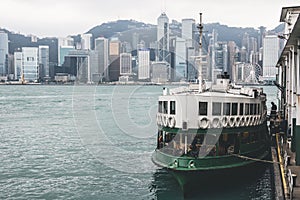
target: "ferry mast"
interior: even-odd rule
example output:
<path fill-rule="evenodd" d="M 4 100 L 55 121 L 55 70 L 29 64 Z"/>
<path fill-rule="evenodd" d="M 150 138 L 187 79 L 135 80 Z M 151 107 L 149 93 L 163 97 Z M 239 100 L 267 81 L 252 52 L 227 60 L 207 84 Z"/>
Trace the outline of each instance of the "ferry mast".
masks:
<path fill-rule="evenodd" d="M 198 26 L 197 27 L 199 30 L 199 55 L 197 60 L 198 62 L 198 76 L 199 88 L 199 92 L 200 94 L 203 90 L 202 85 L 203 80 L 202 75 L 202 44 L 203 30 L 202 17 L 202 13 L 198 13 L 200 14 L 200 22 Z"/>

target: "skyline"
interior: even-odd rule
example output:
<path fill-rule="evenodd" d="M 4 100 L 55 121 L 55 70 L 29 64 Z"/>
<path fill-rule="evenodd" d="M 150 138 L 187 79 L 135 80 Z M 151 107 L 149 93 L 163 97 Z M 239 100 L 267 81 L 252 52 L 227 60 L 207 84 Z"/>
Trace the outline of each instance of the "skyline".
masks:
<path fill-rule="evenodd" d="M 263 1 L 257 0 L 249 1 L 227 0 L 226 5 L 222 0 L 206 1 L 189 0 L 189 2 L 177 0 L 156 0 L 143 2 L 134 0 L 121 1 L 110 0 L 108 4 L 102 0 L 89 0 L 88 3 L 81 3 L 77 1 L 66 0 L 62 1 L 58 0 L 49 1 L 29 0 L 7 0 L 1 4 L 2 10 L 0 13 L 1 28 L 27 35 L 32 34 L 41 37 L 64 37 L 84 33 L 96 26 L 106 22 L 122 19 L 130 20 L 131 19 L 142 22 L 157 25 L 157 19 L 162 12 L 166 13 L 170 21 L 174 19 L 180 22 L 185 18 L 193 18 L 199 24 L 199 12 L 203 12 L 203 23 L 212 23 L 216 22 L 233 27 L 251 27 L 256 28 L 260 26 L 265 26 L 269 31 L 280 24 L 279 20 L 282 7 L 295 6 L 300 5 L 300 0 L 269 0 Z"/>

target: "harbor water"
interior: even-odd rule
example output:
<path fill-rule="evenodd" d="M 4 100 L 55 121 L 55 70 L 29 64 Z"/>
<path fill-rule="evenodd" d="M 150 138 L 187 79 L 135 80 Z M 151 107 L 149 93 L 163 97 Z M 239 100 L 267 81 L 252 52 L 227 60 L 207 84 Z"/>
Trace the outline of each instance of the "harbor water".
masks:
<path fill-rule="evenodd" d="M 102 199 L 106 200 L 121 199 L 183 199 L 183 195 L 175 179 L 167 171 L 156 166 L 151 161 L 151 156 L 156 146 L 156 122 L 157 100 L 162 91 L 162 86 L 127 86 L 121 85 L 79 86 L 62 86 L 30 85 L 8 86 L 2 85 L 0 91 L 0 199 Z M 257 178 L 249 180 L 241 180 L 241 183 L 233 183 L 228 180 L 228 185 L 233 185 L 222 190 L 197 188 L 197 192 L 190 199 L 274 199 L 274 192 L 271 165 L 266 167 Z M 269 108 L 271 101 L 277 102 L 276 86 L 265 86 L 264 90 L 268 99 L 267 104 Z"/>

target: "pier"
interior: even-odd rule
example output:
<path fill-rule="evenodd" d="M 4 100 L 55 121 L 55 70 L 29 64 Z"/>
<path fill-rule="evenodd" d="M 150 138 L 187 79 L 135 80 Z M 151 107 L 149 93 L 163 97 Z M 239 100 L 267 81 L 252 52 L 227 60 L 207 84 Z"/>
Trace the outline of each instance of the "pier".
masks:
<path fill-rule="evenodd" d="M 283 7 L 281 12 L 280 21 L 285 23 L 285 32 L 277 37 L 284 40 L 284 46 L 276 66 L 278 69 L 278 73 L 275 84 L 279 90 L 278 103 L 279 107 L 279 111 L 276 118 L 270 120 L 270 133 L 273 141 L 272 154 L 274 165 L 274 177 L 277 199 L 300 199 L 300 16 L 300 6 L 295 7 Z"/>

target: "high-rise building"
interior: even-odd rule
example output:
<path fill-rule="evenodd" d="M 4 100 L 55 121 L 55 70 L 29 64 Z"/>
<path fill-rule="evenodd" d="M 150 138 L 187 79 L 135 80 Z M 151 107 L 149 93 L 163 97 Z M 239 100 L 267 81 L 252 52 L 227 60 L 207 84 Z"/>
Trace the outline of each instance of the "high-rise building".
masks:
<path fill-rule="evenodd" d="M 60 46 L 59 49 L 60 49 L 59 54 L 59 66 L 62 66 L 64 64 L 65 58 L 69 53 L 71 51 L 75 49 L 75 47 L 73 46 Z"/>
<path fill-rule="evenodd" d="M 7 75 L 8 71 L 8 37 L 7 33 L 1 31 L 0 34 L 0 76 L 4 76 Z"/>
<path fill-rule="evenodd" d="M 70 37 L 65 37 L 67 38 L 58 38 L 58 65 L 61 66 L 63 65 L 64 61 L 64 56 L 63 56 L 60 54 L 67 55 L 64 51 L 64 53 L 61 53 L 61 50 L 63 46 L 63 50 L 67 50 L 66 49 L 65 47 L 69 47 L 67 48 L 72 50 L 75 49 L 74 44 L 74 39 Z"/>
<path fill-rule="evenodd" d="M 164 83 L 168 82 L 169 78 L 169 70 L 170 66 L 169 63 L 165 62 L 152 62 L 152 73 L 151 82 L 158 83 Z"/>
<path fill-rule="evenodd" d="M 39 46 L 39 52 L 38 56 L 39 56 L 40 75 L 42 78 L 47 77 L 49 77 L 49 46 Z"/>
<path fill-rule="evenodd" d="M 14 52 L 14 69 L 15 67 L 14 74 L 14 79 L 21 79 L 22 73 L 21 75 L 22 63 L 22 52 Z"/>
<path fill-rule="evenodd" d="M 194 34 L 195 20 L 193 19 L 182 19 L 182 32 L 181 37 L 186 40 L 186 45 L 187 49 L 189 47 L 194 47 Z"/>
<path fill-rule="evenodd" d="M 36 47 L 22 47 L 22 67 L 21 74 L 23 74 L 24 78 L 24 80 L 31 82 L 33 82 L 38 81 L 39 77 L 39 73 L 38 56 L 38 48 Z"/>
<path fill-rule="evenodd" d="M 92 38 L 92 34 L 86 33 L 88 34 L 81 34 L 81 49 L 90 50 L 91 48 Z"/>
<path fill-rule="evenodd" d="M 157 22 L 157 40 L 158 48 L 157 46 L 158 52 L 158 61 L 168 61 L 169 57 L 169 19 L 165 13 L 163 13 L 158 17 Z"/>
<path fill-rule="evenodd" d="M 185 79 L 186 79 L 187 70 L 186 53 L 186 40 L 182 38 L 176 37 L 175 52 L 175 81 L 179 81 Z"/>
<path fill-rule="evenodd" d="M 138 52 L 138 79 L 142 80 L 149 79 L 150 77 L 150 51 L 147 49 L 139 49 Z"/>
<path fill-rule="evenodd" d="M 130 53 L 121 53 L 120 56 L 120 75 L 131 75 L 132 73 L 132 57 Z"/>
<path fill-rule="evenodd" d="M 116 39 L 112 40 L 111 40 L 109 44 L 109 57 L 110 63 L 108 68 L 109 76 L 109 80 L 112 81 L 117 81 L 119 80 L 120 72 L 120 50 L 121 44 L 120 46 L 120 41 Z"/>
<path fill-rule="evenodd" d="M 99 62 L 98 67 L 98 73 L 99 73 L 101 77 L 106 77 L 104 78 L 108 79 L 108 70 L 109 60 L 108 55 L 109 51 L 108 46 L 108 39 L 107 39 L 103 37 L 100 37 L 95 39 L 95 50 L 98 54 L 99 58 L 98 59 Z"/>
<path fill-rule="evenodd" d="M 276 75 L 276 66 L 279 56 L 279 38 L 275 35 L 267 35 L 263 40 L 263 77 L 267 79 L 274 79 Z"/>

